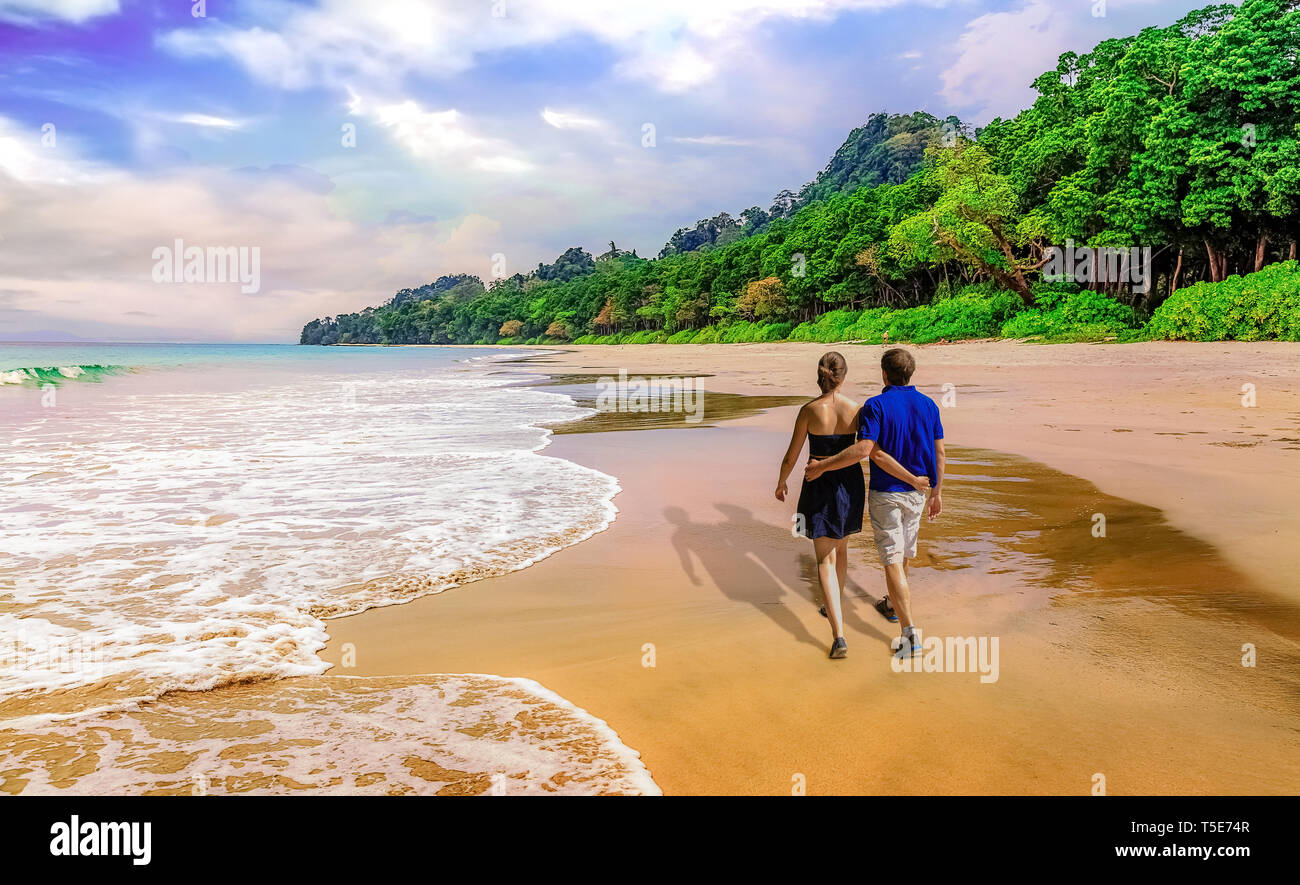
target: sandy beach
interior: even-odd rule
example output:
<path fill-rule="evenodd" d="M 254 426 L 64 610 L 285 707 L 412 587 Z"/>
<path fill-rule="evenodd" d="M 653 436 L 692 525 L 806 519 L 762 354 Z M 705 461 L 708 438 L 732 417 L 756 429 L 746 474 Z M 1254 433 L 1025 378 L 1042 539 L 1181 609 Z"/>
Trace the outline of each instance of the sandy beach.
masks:
<path fill-rule="evenodd" d="M 1107 793 L 1295 793 L 1300 784 L 1300 592 L 1294 578 L 1300 559 L 1300 348 L 1293 344 L 1036 345 L 992 342 L 918 347 L 917 387 L 941 401 L 951 459 L 942 518 L 924 528 L 913 586 L 916 620 L 929 635 L 996 638 L 1000 652 L 996 681 L 974 672 L 898 673 L 891 670 L 887 643 L 897 630 L 871 608 L 884 583 L 867 534 L 853 541 L 846 614 L 850 657 L 828 662 L 829 629 L 817 612 L 812 546 L 789 533 L 793 505 L 773 499 L 776 471 L 795 414 L 793 405 L 715 421 L 705 400 L 705 425 L 557 435 L 546 452 L 618 477 L 617 518 L 610 528 L 529 568 L 414 601 L 329 621 L 331 675 L 396 677 L 430 673 L 487 673 L 533 679 L 609 724 L 640 756 L 663 792 L 670 794 L 912 793 L 1089 794 L 1103 778 Z M 826 345 L 571 347 L 530 359 L 536 371 L 564 375 L 617 373 L 704 374 L 709 394 L 812 396 L 815 361 Z M 878 392 L 878 347 L 839 345 L 851 368 L 845 392 L 860 399 Z M 1099 512 L 1107 520 L 1105 538 L 1092 534 Z"/>

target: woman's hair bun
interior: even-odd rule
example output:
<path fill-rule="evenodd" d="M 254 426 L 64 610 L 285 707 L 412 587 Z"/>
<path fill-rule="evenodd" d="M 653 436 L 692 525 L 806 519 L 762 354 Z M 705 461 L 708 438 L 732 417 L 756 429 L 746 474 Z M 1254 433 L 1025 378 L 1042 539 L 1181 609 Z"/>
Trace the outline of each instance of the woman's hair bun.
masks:
<path fill-rule="evenodd" d="M 847 364 L 843 356 L 837 352 L 828 352 L 822 356 L 818 363 L 817 384 L 824 394 L 838 387 L 843 381 L 847 373 Z"/>

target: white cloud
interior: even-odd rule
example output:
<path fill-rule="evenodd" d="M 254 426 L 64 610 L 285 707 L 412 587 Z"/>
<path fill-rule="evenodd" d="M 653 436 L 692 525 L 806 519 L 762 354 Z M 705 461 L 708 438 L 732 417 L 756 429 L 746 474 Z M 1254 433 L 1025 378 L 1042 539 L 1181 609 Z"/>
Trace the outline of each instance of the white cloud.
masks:
<path fill-rule="evenodd" d="M 257 78 L 290 89 L 350 82 L 396 91 L 406 73 L 447 74 L 468 70 L 480 53 L 543 45 L 574 36 L 590 37 L 615 48 L 621 56 L 616 70 L 623 76 L 648 80 L 666 91 L 682 91 L 716 76 L 725 55 L 742 64 L 745 59 L 737 54 L 747 33 L 773 20 L 829 20 L 843 11 L 883 9 L 918 3 L 941 5 L 947 0 L 658 0 L 653 3 L 628 3 L 623 0 L 535 0 L 505 3 L 505 17 L 492 16 L 493 3 L 466 3 L 459 0 L 323 0 L 317 8 L 270 2 L 250 8 L 256 20 L 237 27 L 212 20 L 200 28 L 177 29 L 160 38 L 160 45 L 181 56 L 229 56 Z"/>
<path fill-rule="evenodd" d="M 177 122 L 205 128 L 236 129 L 241 128 L 244 124 L 240 121 L 196 113 L 185 113 L 172 118 Z"/>
<path fill-rule="evenodd" d="M 31 24 L 53 19 L 79 24 L 95 17 L 117 13 L 120 9 L 118 0 L 0 0 L 0 20 L 20 24 Z"/>
<path fill-rule="evenodd" d="M 358 115 L 362 113 L 363 105 L 363 101 L 360 95 L 349 85 L 344 87 L 348 94 L 349 98 L 345 105 L 347 110 L 350 115 Z"/>
<path fill-rule="evenodd" d="M 475 157 L 472 162 L 472 167 L 482 171 L 515 174 L 530 171 L 533 167 L 530 163 L 522 159 L 501 155 L 495 156 L 485 156 Z"/>
<path fill-rule="evenodd" d="M 653 82 L 663 91 L 671 93 L 682 93 L 711 80 L 717 71 L 717 65 L 711 60 L 729 54 L 726 50 L 736 48 L 734 39 L 720 42 L 707 50 L 709 58 L 702 52 L 691 46 L 665 47 L 639 47 L 631 57 L 616 66 L 619 73 L 629 78 Z"/>
<path fill-rule="evenodd" d="M 531 170 L 532 164 L 507 142 L 483 136 L 474 132 L 462 114 L 455 109 L 428 111 L 411 99 L 402 102 L 376 105 L 370 116 L 378 125 L 390 131 L 393 138 L 415 157 L 446 165 L 491 172 L 517 173 Z M 363 107 L 360 96 L 349 102 L 349 106 Z"/>
<path fill-rule="evenodd" d="M 598 120 L 576 114 L 559 111 L 546 107 L 541 114 L 543 120 L 552 127 L 563 130 L 570 129 L 599 129 L 604 125 Z"/>
<path fill-rule="evenodd" d="M 706 135 L 702 136 L 694 136 L 674 137 L 669 140 L 674 142 L 688 144 L 695 144 L 707 146 L 728 146 L 739 147 L 750 146 L 754 143 L 748 140 L 722 135 Z"/>
<path fill-rule="evenodd" d="M 109 170 L 76 158 L 74 147 L 66 136 L 60 136 L 57 129 L 52 132 L 53 142 L 47 144 L 43 131 L 18 126 L 0 117 L 0 180 L 7 177 L 21 185 L 61 184 L 82 183 L 109 179 L 113 175 Z"/>

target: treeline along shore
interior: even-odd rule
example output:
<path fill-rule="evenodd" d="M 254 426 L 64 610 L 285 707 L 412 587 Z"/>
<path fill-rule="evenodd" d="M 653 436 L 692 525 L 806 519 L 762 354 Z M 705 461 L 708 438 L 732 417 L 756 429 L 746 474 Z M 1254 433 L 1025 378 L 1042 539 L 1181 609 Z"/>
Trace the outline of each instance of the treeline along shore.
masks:
<path fill-rule="evenodd" d="M 931 341 L 1002 337 L 1055 341 L 1117 339 L 1300 340 L 1300 1 L 1246 0 L 1240 5 L 1207 5 L 1171 25 L 1100 43 L 1086 54 L 1068 53 L 1032 83 L 1038 96 L 1031 108 L 973 131 L 955 117 L 876 114 L 850 135 L 821 173 L 797 193 L 783 189 L 768 209 L 753 206 L 734 217 L 725 212 L 675 233 L 654 259 L 615 246 L 596 256 L 577 246 L 532 272 L 488 281 L 461 273 L 397 293 L 387 304 L 306 324 L 301 344 L 387 344 L 702 343 L 755 341 Z"/>

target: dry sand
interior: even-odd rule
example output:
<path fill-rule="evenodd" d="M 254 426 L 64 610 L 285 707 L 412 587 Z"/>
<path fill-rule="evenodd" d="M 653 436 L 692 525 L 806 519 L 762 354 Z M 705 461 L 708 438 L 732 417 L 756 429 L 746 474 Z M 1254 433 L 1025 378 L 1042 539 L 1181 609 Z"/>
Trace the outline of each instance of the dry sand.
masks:
<path fill-rule="evenodd" d="M 345 642 L 355 649 L 356 667 L 332 672 L 359 676 L 471 672 L 530 677 L 608 722 L 641 756 L 665 793 L 1089 793 L 1102 775 L 1109 793 L 1296 793 L 1300 788 L 1300 542 L 1300 347 L 1290 344 L 1031 345 L 1000 342 L 918 347 L 917 386 L 937 399 L 955 394 L 942 412 L 953 462 L 941 521 L 926 526 L 913 582 L 915 616 L 929 636 L 998 637 L 998 681 L 983 683 L 978 673 L 894 673 L 887 646 L 897 630 L 870 607 L 883 588 L 867 535 L 853 545 L 846 615 L 850 657 L 828 662 L 829 629 L 816 610 L 811 544 L 790 537 L 791 504 L 771 495 L 795 410 L 787 406 L 709 427 L 560 435 L 547 451 L 619 477 L 618 519 L 609 530 L 527 569 L 408 603 L 331 621 L 326 660 L 338 662 Z M 709 391 L 770 396 L 809 393 L 821 345 L 762 345 L 590 347 L 551 351 L 533 362 L 548 373 L 707 373 Z M 851 366 L 846 392 L 862 399 L 877 392 L 879 347 L 840 345 Z M 1106 515 L 1107 537 L 1092 537 L 1095 513 Z M 1257 666 L 1243 666 L 1243 645 L 1257 650 Z M 1255 407 L 1242 405 L 1244 384 L 1254 385 Z"/>

